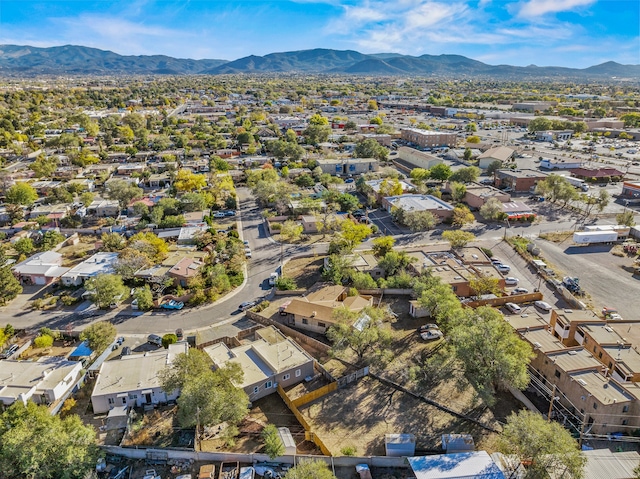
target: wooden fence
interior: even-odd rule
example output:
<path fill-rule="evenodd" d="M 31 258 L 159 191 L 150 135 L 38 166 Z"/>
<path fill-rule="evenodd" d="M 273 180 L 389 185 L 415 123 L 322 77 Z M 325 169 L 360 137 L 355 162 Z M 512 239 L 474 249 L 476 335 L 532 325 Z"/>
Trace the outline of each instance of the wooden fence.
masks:
<path fill-rule="evenodd" d="M 306 404 L 315 400 L 338 389 L 338 382 L 333 382 L 320 388 L 310 392 L 296 399 L 291 402 L 296 408 Z"/>

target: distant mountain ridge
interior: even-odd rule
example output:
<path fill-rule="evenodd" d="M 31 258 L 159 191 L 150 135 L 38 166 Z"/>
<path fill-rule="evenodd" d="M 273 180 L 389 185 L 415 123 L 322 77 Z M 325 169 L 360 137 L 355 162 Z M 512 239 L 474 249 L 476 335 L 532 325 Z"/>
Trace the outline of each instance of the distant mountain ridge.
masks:
<path fill-rule="evenodd" d="M 634 79 L 640 78 L 640 65 L 623 65 L 612 61 L 582 69 L 562 67 L 540 67 L 533 65 L 522 67 L 506 65 L 490 65 L 459 55 L 430 55 L 414 56 L 390 53 L 365 54 L 351 50 L 316 49 L 275 53 L 262 56 L 252 55 L 231 61 L 219 59 L 196 60 L 175 58 L 162 55 L 140 56 L 127 56 L 108 51 L 82 46 L 69 45 L 46 48 L 14 45 L 0 45 L 0 76 L 75 75 L 137 75 L 142 74 L 163 75 L 291 73 L 425 76 L 515 78 L 548 78 L 607 79 L 612 77 Z"/>

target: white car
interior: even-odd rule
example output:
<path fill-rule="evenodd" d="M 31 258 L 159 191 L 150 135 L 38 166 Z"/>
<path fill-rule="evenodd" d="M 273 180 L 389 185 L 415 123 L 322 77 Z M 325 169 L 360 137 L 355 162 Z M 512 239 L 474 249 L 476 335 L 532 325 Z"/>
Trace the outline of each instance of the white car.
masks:
<path fill-rule="evenodd" d="M 550 311 L 552 310 L 552 306 L 546 302 L 542 301 L 535 301 L 534 304 L 535 307 L 546 312 Z"/>
<path fill-rule="evenodd" d="M 495 266 L 497 270 L 501 273 L 509 273 L 511 269 L 509 265 L 503 264 L 496 264 Z"/>
<path fill-rule="evenodd" d="M 247 258 L 251 258 L 252 257 L 252 253 L 250 248 L 245 248 L 244 251 L 245 255 Z"/>
<path fill-rule="evenodd" d="M 213 214 L 214 218 L 225 218 L 225 213 L 223 212 L 217 212 Z"/>
<path fill-rule="evenodd" d="M 521 307 L 514 303 L 510 303 L 510 302 L 504 305 L 506 309 L 510 311 L 511 313 L 516 314 L 520 313 L 522 309 L 521 308 Z"/>
<path fill-rule="evenodd" d="M 505 284 L 508 285 L 516 285 L 519 283 L 519 279 L 514 277 L 506 277 L 505 280 Z"/>
<path fill-rule="evenodd" d="M 424 331 L 420 332 L 420 337 L 424 340 L 430 340 L 442 338 L 443 334 L 439 329 L 431 329 Z"/>

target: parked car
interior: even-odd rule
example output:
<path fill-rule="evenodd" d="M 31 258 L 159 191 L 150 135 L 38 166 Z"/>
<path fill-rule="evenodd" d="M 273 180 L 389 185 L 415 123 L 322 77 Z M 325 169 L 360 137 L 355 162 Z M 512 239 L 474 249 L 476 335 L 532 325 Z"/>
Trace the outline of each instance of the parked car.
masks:
<path fill-rule="evenodd" d="M 249 247 L 249 243 L 246 239 L 244 242 L 243 240 L 243 243 L 245 247 Z"/>
<path fill-rule="evenodd" d="M 157 346 L 162 346 L 162 338 L 159 336 L 154 334 L 150 334 L 147 339 L 147 342 L 151 344 L 153 344 Z"/>
<path fill-rule="evenodd" d="M 509 273 L 511 268 L 510 267 L 509 265 L 501 264 L 496 264 L 495 266 L 500 273 Z"/>
<path fill-rule="evenodd" d="M 345 181 L 345 183 L 350 184 L 348 183 L 353 183 L 355 180 L 352 178 L 347 178 Z"/>
<path fill-rule="evenodd" d="M 551 305 L 546 302 L 542 301 L 535 301 L 534 304 L 535 307 L 542 310 L 546 312 L 551 311 L 552 307 Z"/>
<path fill-rule="evenodd" d="M 516 288 L 515 288 L 511 291 L 511 295 L 523 294 L 527 294 L 529 292 L 528 289 L 522 287 L 518 287 Z"/>
<path fill-rule="evenodd" d="M 240 304 L 238 309 L 241 311 L 245 311 L 251 308 L 257 304 L 257 302 L 255 301 L 247 301 L 249 302 L 244 302 Z"/>
<path fill-rule="evenodd" d="M 510 302 L 504 305 L 507 310 L 514 314 L 517 314 L 521 312 L 522 310 L 522 308 L 518 305 L 514 303 L 510 303 Z"/>
<path fill-rule="evenodd" d="M 424 331 L 420 332 L 420 335 L 421 339 L 426 340 L 431 340 L 438 339 L 443 337 L 443 332 L 438 329 L 431 329 Z"/>
<path fill-rule="evenodd" d="M 121 352 L 121 356 L 124 356 L 131 355 L 131 348 L 127 346 L 123 347 L 123 348 Z"/>
<path fill-rule="evenodd" d="M 516 285 L 519 283 L 519 279 L 514 277 L 506 277 L 505 280 L 505 284 L 508 285 Z"/>
<path fill-rule="evenodd" d="M 216 218 L 223 218 L 225 217 L 225 213 L 221 211 L 214 213 L 213 217 Z"/>
<path fill-rule="evenodd" d="M 6 350 L 1 354 L 0 355 L 0 359 L 4 359 L 8 358 L 12 355 L 19 349 L 19 345 L 15 344 L 13 344 Z"/>
<path fill-rule="evenodd" d="M 421 326 L 420 325 L 419 332 L 422 332 L 430 330 L 438 330 L 440 329 L 439 326 L 433 323 L 429 323 Z"/>
<path fill-rule="evenodd" d="M 161 308 L 166 309 L 175 310 L 179 310 L 183 308 L 184 307 L 184 303 L 179 301 L 171 300 L 161 305 Z"/>
<path fill-rule="evenodd" d="M 492 257 L 491 260 L 492 264 L 502 264 L 502 260 L 496 257 Z"/>
<path fill-rule="evenodd" d="M 247 247 L 247 248 L 244 249 L 245 256 L 248 258 L 252 258 L 252 254 L 251 249 Z"/>
<path fill-rule="evenodd" d="M 224 212 L 224 215 L 228 217 L 236 216 L 236 212 L 233 210 L 228 210 Z"/>

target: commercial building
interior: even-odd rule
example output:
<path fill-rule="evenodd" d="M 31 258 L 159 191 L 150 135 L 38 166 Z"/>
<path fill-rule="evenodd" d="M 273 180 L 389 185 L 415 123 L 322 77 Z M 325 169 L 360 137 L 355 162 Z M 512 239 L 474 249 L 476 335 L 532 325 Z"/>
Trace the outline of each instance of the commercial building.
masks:
<path fill-rule="evenodd" d="M 443 163 L 442 159 L 436 156 L 410 147 L 403 146 L 398 148 L 398 158 L 403 161 L 416 168 L 430 169 L 438 164 Z"/>
<path fill-rule="evenodd" d="M 401 139 L 413 143 L 421 147 L 450 147 L 455 146 L 457 139 L 457 134 L 454 132 L 445 132 L 410 128 L 401 129 Z"/>
<path fill-rule="evenodd" d="M 463 201 L 472 209 L 478 209 L 484 205 L 490 199 L 494 198 L 503 203 L 511 201 L 511 195 L 508 193 L 493 187 L 474 183 L 466 185 L 466 193 Z"/>
<path fill-rule="evenodd" d="M 414 194 L 402 194 L 404 195 L 385 197 L 382 200 L 382 207 L 391 212 L 394 208 L 398 208 L 406 212 L 427 211 L 431 212 L 434 216 L 440 220 L 444 220 L 452 215 L 454 207 L 450 204 L 436 197 L 430 195 Z"/>
<path fill-rule="evenodd" d="M 496 176 L 499 187 L 510 188 L 515 192 L 529 192 L 534 190 L 538 182 L 543 180 L 549 175 L 535 170 L 524 169 L 518 170 L 504 169 L 497 171 Z"/>
<path fill-rule="evenodd" d="M 477 157 L 478 161 L 478 166 L 482 169 L 486 169 L 492 162 L 498 161 L 504 164 L 505 163 L 515 158 L 515 150 L 511 148 L 503 146 L 491 148 L 481 154 Z"/>

